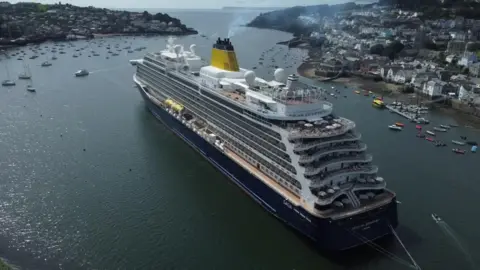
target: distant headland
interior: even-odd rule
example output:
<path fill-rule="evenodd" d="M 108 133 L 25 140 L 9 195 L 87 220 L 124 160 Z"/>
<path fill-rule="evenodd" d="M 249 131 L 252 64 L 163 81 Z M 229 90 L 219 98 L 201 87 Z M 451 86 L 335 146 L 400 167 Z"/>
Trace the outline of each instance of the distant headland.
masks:
<path fill-rule="evenodd" d="M 44 4 L 23 2 L 14 4 L 7 2 L 0 2 L 0 46 L 11 46 L 42 42 L 48 40 L 62 40 L 75 39 L 80 37 L 87 38 L 92 38 L 96 35 L 182 35 L 197 34 L 197 31 L 182 24 L 180 20 L 163 13 L 151 14 L 146 11 L 142 12 L 131 12 L 91 7 L 80 7 L 69 4 L 58 3 L 50 5 Z"/>

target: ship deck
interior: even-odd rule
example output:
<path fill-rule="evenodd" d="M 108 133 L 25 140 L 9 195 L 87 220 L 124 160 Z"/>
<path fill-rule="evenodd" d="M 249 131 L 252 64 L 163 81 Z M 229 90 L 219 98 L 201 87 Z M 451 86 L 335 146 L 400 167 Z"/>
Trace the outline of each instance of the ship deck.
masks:
<path fill-rule="evenodd" d="M 300 205 L 300 198 L 296 195 L 280 185 L 274 180 L 265 174 L 249 163 L 232 151 L 225 147 L 224 150 L 225 154 L 227 155 L 238 164 L 245 168 L 245 169 L 253 174 L 260 180 L 262 181 L 284 197 L 284 198 L 289 200 L 289 202 L 297 206 Z"/>
<path fill-rule="evenodd" d="M 369 202 L 368 204 L 363 204 L 357 208 L 346 208 L 339 210 L 335 210 L 333 209 L 324 211 L 320 211 L 316 209 L 302 200 L 295 194 L 290 191 L 279 184 L 273 179 L 268 176 L 246 161 L 241 157 L 232 151 L 225 147 L 223 152 L 238 164 L 250 172 L 263 182 L 280 194 L 292 204 L 296 206 L 300 206 L 312 215 L 324 218 L 340 219 L 359 214 L 386 205 L 391 202 L 391 200 L 395 198 L 395 194 L 389 192 L 382 195 L 373 202 Z"/>

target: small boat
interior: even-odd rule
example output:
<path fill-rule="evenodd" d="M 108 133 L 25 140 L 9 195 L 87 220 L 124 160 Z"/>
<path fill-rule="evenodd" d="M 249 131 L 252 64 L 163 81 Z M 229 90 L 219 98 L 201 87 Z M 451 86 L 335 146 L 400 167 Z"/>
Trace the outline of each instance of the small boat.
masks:
<path fill-rule="evenodd" d="M 454 144 L 460 145 L 464 145 L 467 143 L 463 142 L 454 140 L 450 141 Z"/>
<path fill-rule="evenodd" d="M 440 125 L 440 127 L 445 129 L 449 129 L 452 128 L 448 125 Z"/>
<path fill-rule="evenodd" d="M 17 84 L 12 80 L 7 80 L 9 79 L 2 81 L 2 86 L 14 86 Z"/>
<path fill-rule="evenodd" d="M 396 122 L 395 125 L 399 127 L 404 127 L 404 124 L 399 122 Z"/>
<path fill-rule="evenodd" d="M 441 141 L 436 141 L 435 144 L 435 146 L 440 147 L 446 146 L 446 143 L 445 143 Z"/>
<path fill-rule="evenodd" d="M 433 220 L 437 223 L 442 221 L 442 220 L 437 214 L 433 213 L 431 215 Z"/>
<path fill-rule="evenodd" d="M 359 92 L 361 91 L 357 90 L 355 91 L 354 92 L 354 93 L 359 94 L 361 93 Z"/>
<path fill-rule="evenodd" d="M 50 62 L 46 61 L 42 63 L 41 66 L 43 67 L 47 67 L 52 65 Z"/>
<path fill-rule="evenodd" d="M 383 109 L 384 107 L 385 109 L 385 105 L 383 101 L 379 99 L 374 99 L 372 105 L 374 107 Z"/>
<path fill-rule="evenodd" d="M 393 130 L 400 131 L 402 130 L 402 127 L 394 125 L 392 125 L 388 126 L 388 127 Z"/>
<path fill-rule="evenodd" d="M 449 124 L 450 127 L 458 127 L 460 125 L 454 124 Z"/>
<path fill-rule="evenodd" d="M 452 152 L 459 154 L 465 154 L 465 150 L 462 150 L 460 149 L 455 148 L 451 150 L 454 151 Z"/>
<path fill-rule="evenodd" d="M 426 137 L 425 140 L 432 142 L 434 141 L 434 139 L 430 137 Z"/>
<path fill-rule="evenodd" d="M 446 132 L 447 130 L 448 129 L 438 127 L 434 127 L 433 129 L 440 132 Z"/>
<path fill-rule="evenodd" d="M 425 134 L 419 133 L 417 133 L 416 137 L 423 138 L 425 138 Z"/>
<path fill-rule="evenodd" d="M 53 57 L 50 59 L 55 60 L 58 58 L 56 56 L 51 56 Z"/>
<path fill-rule="evenodd" d="M 25 73 L 20 73 L 22 74 L 19 74 L 18 78 L 23 80 L 27 80 L 32 78 L 31 77 L 29 74 Z"/>
<path fill-rule="evenodd" d="M 27 84 L 26 90 L 30 92 L 36 92 L 36 88 L 32 87 L 34 86 L 28 85 Z"/>
<path fill-rule="evenodd" d="M 416 122 L 419 124 L 429 124 L 429 120 L 428 120 L 424 118 L 420 118 L 416 119 Z"/>
<path fill-rule="evenodd" d="M 469 145 L 475 146 L 473 145 L 478 145 L 477 142 L 473 141 L 469 141 L 465 142 Z"/>
<path fill-rule="evenodd" d="M 465 136 L 460 136 L 460 137 L 462 140 L 466 140 L 468 138 Z"/>
<path fill-rule="evenodd" d="M 89 72 L 85 69 L 80 69 L 82 70 L 78 70 L 75 74 L 76 77 L 80 77 L 89 75 Z"/>
<path fill-rule="evenodd" d="M 472 153 L 476 153 L 478 147 L 479 146 L 475 145 L 473 147 L 472 145 L 471 151 Z"/>
<path fill-rule="evenodd" d="M 422 126 L 418 125 L 417 125 L 414 127 L 418 130 L 421 130 L 422 128 Z"/>
<path fill-rule="evenodd" d="M 426 133 L 432 136 L 435 136 L 435 133 L 431 131 L 427 130 Z"/>

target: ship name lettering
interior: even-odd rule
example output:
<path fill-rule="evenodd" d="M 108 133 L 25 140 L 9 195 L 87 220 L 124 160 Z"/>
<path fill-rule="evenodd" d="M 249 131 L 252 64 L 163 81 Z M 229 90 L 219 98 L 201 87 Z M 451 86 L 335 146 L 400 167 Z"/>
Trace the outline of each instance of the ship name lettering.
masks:
<path fill-rule="evenodd" d="M 366 227 L 368 227 L 373 224 L 378 222 L 380 220 L 378 219 L 374 220 L 373 220 L 357 226 L 352 227 L 352 230 L 356 230 L 362 228 L 362 229 L 366 229 Z"/>
<path fill-rule="evenodd" d="M 284 205 L 291 209 L 292 209 L 292 205 L 286 200 L 284 200 L 283 203 Z"/>

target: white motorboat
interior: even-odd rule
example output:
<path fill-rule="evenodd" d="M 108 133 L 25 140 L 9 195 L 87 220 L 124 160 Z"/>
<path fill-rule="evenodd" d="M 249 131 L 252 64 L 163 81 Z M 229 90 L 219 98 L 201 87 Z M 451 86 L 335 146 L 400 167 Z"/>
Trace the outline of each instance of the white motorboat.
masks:
<path fill-rule="evenodd" d="M 9 79 L 2 81 L 2 86 L 14 86 L 17 84 L 12 80 L 7 80 Z"/>
<path fill-rule="evenodd" d="M 400 131 L 404 128 L 401 127 L 396 125 L 389 125 L 388 127 L 393 130 Z"/>
<path fill-rule="evenodd" d="M 80 69 L 82 70 L 78 70 L 75 74 L 76 77 L 80 77 L 89 75 L 89 72 L 85 69 Z"/>
<path fill-rule="evenodd" d="M 36 92 L 36 88 L 31 85 L 27 85 L 26 90 L 30 92 Z"/>

